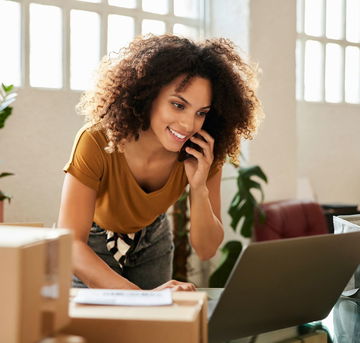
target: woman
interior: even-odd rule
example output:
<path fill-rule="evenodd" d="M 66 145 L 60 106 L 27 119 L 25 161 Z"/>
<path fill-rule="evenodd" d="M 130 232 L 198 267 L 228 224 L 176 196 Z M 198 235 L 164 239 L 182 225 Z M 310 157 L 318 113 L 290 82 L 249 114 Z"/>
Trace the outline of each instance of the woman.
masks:
<path fill-rule="evenodd" d="M 86 115 L 88 123 L 77 135 L 69 162 L 65 167 L 66 174 L 62 194 L 58 226 L 72 229 L 74 236 L 73 250 L 74 272 L 73 287 L 140 289 L 155 289 L 194 290 L 194 284 L 171 280 L 173 248 L 172 238 L 165 212 L 183 192 L 186 185 L 190 185 L 190 243 L 200 259 L 207 260 L 213 256 L 223 239 L 223 230 L 220 213 L 220 190 L 221 168 L 227 155 L 235 162 L 239 152 L 240 137 L 250 138 L 256 127 L 261 108 L 255 93 L 255 73 L 240 57 L 230 41 L 223 39 L 208 40 L 198 44 L 186 39 L 171 35 L 164 35 L 136 39 L 115 58 L 105 58 L 100 66 L 97 84 L 94 90 L 85 92 L 77 108 L 79 112 Z"/>

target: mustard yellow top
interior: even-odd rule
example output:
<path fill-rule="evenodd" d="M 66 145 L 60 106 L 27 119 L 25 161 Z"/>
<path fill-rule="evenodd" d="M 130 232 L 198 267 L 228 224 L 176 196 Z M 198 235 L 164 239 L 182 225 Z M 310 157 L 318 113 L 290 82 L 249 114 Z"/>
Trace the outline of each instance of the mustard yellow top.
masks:
<path fill-rule="evenodd" d="M 118 152 L 108 153 L 104 150 L 108 142 L 104 130 L 90 130 L 85 126 L 77 132 L 69 162 L 64 166 L 64 171 L 68 172 L 84 184 L 97 192 L 95 212 L 93 221 L 104 229 L 127 234 L 136 232 L 149 225 L 161 214 L 166 212 L 169 207 L 179 198 L 188 182 L 183 163 L 177 160 L 165 185 L 158 190 L 148 193 L 140 187 L 129 168 L 123 153 Z M 210 176 L 216 171 L 211 170 Z"/>

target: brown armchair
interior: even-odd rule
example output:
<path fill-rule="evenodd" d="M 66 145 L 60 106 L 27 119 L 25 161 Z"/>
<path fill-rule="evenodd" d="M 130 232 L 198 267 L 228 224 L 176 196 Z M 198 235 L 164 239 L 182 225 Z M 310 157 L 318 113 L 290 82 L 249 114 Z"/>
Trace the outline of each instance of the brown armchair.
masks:
<path fill-rule="evenodd" d="M 262 204 L 261 206 L 264 211 L 266 216 L 265 223 L 261 223 L 258 218 L 254 225 L 254 240 L 258 241 L 305 236 L 329 233 L 327 223 L 322 208 L 318 203 L 304 200 L 285 200 L 281 201 L 271 202 Z"/>

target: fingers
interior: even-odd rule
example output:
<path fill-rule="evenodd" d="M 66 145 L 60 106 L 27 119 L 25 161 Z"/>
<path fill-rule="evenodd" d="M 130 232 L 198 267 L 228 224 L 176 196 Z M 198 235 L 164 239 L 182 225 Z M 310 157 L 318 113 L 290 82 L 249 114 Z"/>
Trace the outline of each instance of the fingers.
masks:
<path fill-rule="evenodd" d="M 196 290 L 195 286 L 191 283 L 185 282 L 181 282 L 176 280 L 172 280 L 168 282 L 169 286 L 168 288 L 170 288 L 174 291 L 194 291 Z"/>
<path fill-rule="evenodd" d="M 186 282 L 182 282 L 175 280 L 171 280 L 154 289 L 155 290 L 159 290 L 167 288 L 169 288 L 174 291 L 195 291 L 196 289 L 196 287 L 191 283 Z"/>
<path fill-rule="evenodd" d="M 194 291 L 196 290 L 195 287 L 193 287 L 185 285 L 178 285 L 170 288 L 172 289 L 170 290 L 175 291 Z"/>
<path fill-rule="evenodd" d="M 193 148 L 187 147 L 185 148 L 187 149 L 185 149 L 187 153 L 191 154 L 193 156 L 198 160 L 199 160 L 204 157 L 204 154 L 201 152 L 200 152 Z"/>
<path fill-rule="evenodd" d="M 205 140 L 207 142 L 212 146 L 214 145 L 214 139 L 207 131 L 200 129 L 202 130 L 198 131 L 198 135 L 199 133 Z"/>
<path fill-rule="evenodd" d="M 199 152 L 195 149 L 190 147 L 186 149 L 187 152 L 191 154 L 198 159 L 198 160 L 204 156 L 210 164 L 212 163 L 213 159 L 213 154 L 214 140 L 206 131 L 202 130 L 201 129 L 198 133 L 190 138 L 191 141 L 201 147 L 203 151 L 203 153 Z"/>

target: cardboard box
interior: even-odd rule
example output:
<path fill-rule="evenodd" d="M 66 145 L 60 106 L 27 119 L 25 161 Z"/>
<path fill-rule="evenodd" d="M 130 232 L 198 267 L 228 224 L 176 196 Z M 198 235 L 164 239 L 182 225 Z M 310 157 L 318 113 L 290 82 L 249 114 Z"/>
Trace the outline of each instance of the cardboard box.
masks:
<path fill-rule="evenodd" d="M 115 343 L 119 342 L 134 343 L 158 343 L 162 342 L 181 343 L 208 343 L 207 318 L 207 295 L 203 292 L 173 292 L 173 304 L 169 306 L 138 307 L 120 306 L 80 305 L 70 301 L 70 305 L 69 312 L 71 320 L 70 325 L 63 330 L 64 333 L 78 335 L 84 337 L 88 343 Z M 74 296 L 78 289 L 72 289 L 70 293 Z"/>
<path fill-rule="evenodd" d="M 69 321 L 68 310 L 68 301 L 71 278 L 71 236 L 69 230 L 59 229 L 51 229 L 8 226 L 0 226 L 0 268 L 2 275 L 2 280 L 0 284 L 0 342 L 13 343 L 34 343 L 67 325 Z"/>

